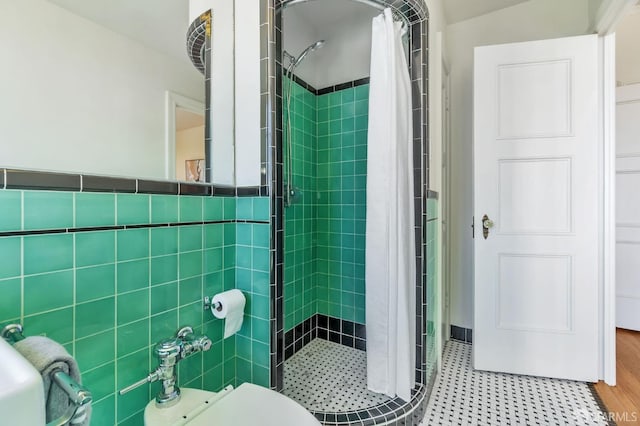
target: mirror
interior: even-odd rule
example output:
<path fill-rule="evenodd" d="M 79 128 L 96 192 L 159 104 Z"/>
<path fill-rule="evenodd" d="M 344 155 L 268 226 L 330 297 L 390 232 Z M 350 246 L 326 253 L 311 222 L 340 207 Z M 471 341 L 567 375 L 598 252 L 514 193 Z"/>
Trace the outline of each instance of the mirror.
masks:
<path fill-rule="evenodd" d="M 260 14 L 256 0 L 192 0 L 188 1 L 126 0 L 93 1 L 73 0 L 30 0 L 0 3 L 0 32 L 2 39 L 3 65 L 0 69 L 0 133 L 2 137 L 0 167 L 165 180 L 188 179 L 187 168 L 196 167 L 191 175 L 198 178 L 197 167 L 204 160 L 208 183 L 226 186 L 259 186 L 261 177 L 260 56 Z M 208 60 L 210 68 L 209 80 L 194 66 L 187 52 L 186 37 L 190 24 L 210 10 L 211 14 Z M 186 130 L 177 120 L 176 108 L 210 118 L 210 132 L 200 132 L 204 152 L 183 154 L 175 144 L 184 137 L 175 133 Z"/>

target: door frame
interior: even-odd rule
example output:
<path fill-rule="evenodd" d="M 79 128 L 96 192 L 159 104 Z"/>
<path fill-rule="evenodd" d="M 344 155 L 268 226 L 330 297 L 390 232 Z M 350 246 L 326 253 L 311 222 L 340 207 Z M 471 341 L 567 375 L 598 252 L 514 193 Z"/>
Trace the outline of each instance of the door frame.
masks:
<path fill-rule="evenodd" d="M 184 109 L 197 114 L 205 115 L 206 112 L 204 103 L 168 90 L 165 93 L 165 179 L 172 180 L 176 180 L 176 108 Z M 203 146 L 205 142 L 203 139 Z"/>

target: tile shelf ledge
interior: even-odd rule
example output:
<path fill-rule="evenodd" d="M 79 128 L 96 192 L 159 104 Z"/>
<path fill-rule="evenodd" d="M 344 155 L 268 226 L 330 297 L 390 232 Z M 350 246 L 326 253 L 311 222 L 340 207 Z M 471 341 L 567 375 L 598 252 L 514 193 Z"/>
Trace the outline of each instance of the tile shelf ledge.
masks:
<path fill-rule="evenodd" d="M 220 186 L 211 184 L 131 178 L 115 177 L 75 173 L 65 173 L 0 167 L 0 189 L 39 190 L 89 192 L 129 193 L 175 195 L 208 196 L 243 197 L 269 196 L 269 186 L 238 187 Z"/>

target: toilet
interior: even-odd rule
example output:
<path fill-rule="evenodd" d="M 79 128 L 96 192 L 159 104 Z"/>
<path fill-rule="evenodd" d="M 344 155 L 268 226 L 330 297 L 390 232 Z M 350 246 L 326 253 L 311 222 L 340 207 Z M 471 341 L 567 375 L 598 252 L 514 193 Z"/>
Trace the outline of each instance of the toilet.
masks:
<path fill-rule="evenodd" d="M 185 425 L 194 426 L 253 426 L 257 425 L 266 426 L 321 426 L 320 422 L 301 405 L 281 394 L 263 387 L 248 383 L 244 383 L 235 389 L 230 385 L 218 393 L 188 388 L 181 388 L 181 397 L 178 403 L 168 408 L 157 408 L 153 400 L 145 408 L 144 419 L 145 426 Z"/>

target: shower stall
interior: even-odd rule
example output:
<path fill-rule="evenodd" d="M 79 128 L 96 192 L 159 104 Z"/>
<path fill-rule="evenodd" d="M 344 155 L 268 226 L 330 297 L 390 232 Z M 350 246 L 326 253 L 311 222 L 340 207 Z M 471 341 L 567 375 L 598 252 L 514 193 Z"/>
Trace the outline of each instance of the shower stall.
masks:
<path fill-rule="evenodd" d="M 272 174 L 275 256 L 274 307 L 272 321 L 272 386 L 302 404 L 323 423 L 332 425 L 417 424 L 421 421 L 435 373 L 435 337 L 433 225 L 433 200 L 428 200 L 427 63 L 427 10 L 422 0 L 275 0 L 272 32 L 274 52 L 270 58 L 275 80 L 270 96 L 275 106 L 274 157 Z M 367 200 L 368 149 L 371 34 L 371 21 L 386 7 L 390 7 L 394 17 L 406 27 L 405 46 L 411 84 L 413 187 L 411 191 L 415 208 L 415 282 L 410 283 L 415 295 L 415 385 L 408 400 L 369 391 L 367 384 L 366 264 Z"/>

